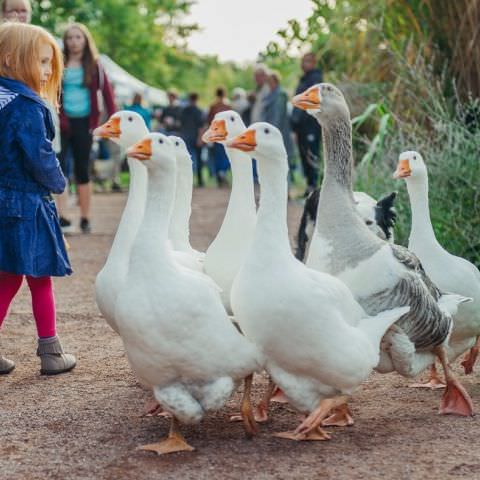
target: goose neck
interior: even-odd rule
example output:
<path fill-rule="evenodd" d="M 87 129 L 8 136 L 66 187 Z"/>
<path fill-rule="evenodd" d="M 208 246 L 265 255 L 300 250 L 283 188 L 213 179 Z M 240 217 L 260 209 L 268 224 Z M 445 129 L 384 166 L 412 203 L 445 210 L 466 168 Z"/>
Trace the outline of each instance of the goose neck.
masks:
<path fill-rule="evenodd" d="M 350 121 L 346 118 L 340 118 L 333 122 L 322 124 L 323 150 L 324 148 L 325 180 L 328 182 L 334 182 L 346 189 L 352 190 L 352 172 L 353 168 L 352 145 L 352 133 Z"/>
<path fill-rule="evenodd" d="M 127 160 L 129 166 L 130 176 L 130 184 L 126 204 L 121 217 L 114 240 L 113 241 L 108 259 L 108 261 L 119 262 L 125 261 L 128 257 L 130 250 L 143 218 L 146 193 L 147 175 L 146 169 L 135 160 L 129 157 Z"/>
<path fill-rule="evenodd" d="M 412 219 L 411 237 L 421 238 L 424 240 L 432 240 L 436 242 L 435 236 L 430 216 L 428 194 L 428 178 L 424 177 L 425 178 L 409 178 L 406 182 L 411 205 Z"/>
<path fill-rule="evenodd" d="M 248 203 L 254 205 L 254 189 L 253 184 L 252 161 L 250 156 L 245 153 L 235 149 L 227 148 L 227 154 L 230 161 L 232 173 L 232 185 L 231 198 L 235 198 L 239 197 L 245 205 Z"/>
<path fill-rule="evenodd" d="M 169 226 L 175 194 L 175 176 L 168 173 L 157 170 L 149 169 L 148 174 L 147 195 L 143 222 L 140 228 L 138 236 L 152 248 L 156 248 L 167 243 Z"/>
<path fill-rule="evenodd" d="M 192 186 L 193 182 L 193 173 L 191 165 L 183 165 L 177 164 L 176 186 L 175 199 L 169 227 L 169 237 L 172 242 L 174 249 L 184 249 L 189 247 L 189 223 L 191 212 Z"/>
<path fill-rule="evenodd" d="M 127 162 L 129 167 L 130 177 L 130 183 L 126 207 L 132 204 L 137 205 L 139 202 L 143 208 L 146 196 L 147 180 L 147 173 L 146 168 L 142 165 L 136 160 L 132 158 L 127 157 Z"/>
<path fill-rule="evenodd" d="M 261 190 L 254 244 L 263 247 L 263 251 L 267 256 L 278 253 L 291 255 L 291 250 L 288 236 L 287 217 L 288 187 L 287 177 L 288 173 L 287 160 L 285 156 L 285 166 L 273 165 L 263 162 L 256 154 L 259 176 Z"/>

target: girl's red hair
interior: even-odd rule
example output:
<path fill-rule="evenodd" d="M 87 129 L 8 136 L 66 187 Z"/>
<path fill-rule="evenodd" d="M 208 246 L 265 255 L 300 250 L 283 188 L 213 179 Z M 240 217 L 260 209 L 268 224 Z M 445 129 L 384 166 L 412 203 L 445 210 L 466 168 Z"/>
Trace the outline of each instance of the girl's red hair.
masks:
<path fill-rule="evenodd" d="M 41 27 L 15 22 L 8 22 L 0 25 L 0 76 L 21 81 L 42 97 L 48 100 L 53 105 L 57 107 L 63 72 L 63 64 L 62 53 L 53 36 Z M 40 72 L 40 46 L 44 44 L 49 45 L 53 50 L 52 65 L 52 72 L 48 81 L 44 86 L 41 85 Z"/>

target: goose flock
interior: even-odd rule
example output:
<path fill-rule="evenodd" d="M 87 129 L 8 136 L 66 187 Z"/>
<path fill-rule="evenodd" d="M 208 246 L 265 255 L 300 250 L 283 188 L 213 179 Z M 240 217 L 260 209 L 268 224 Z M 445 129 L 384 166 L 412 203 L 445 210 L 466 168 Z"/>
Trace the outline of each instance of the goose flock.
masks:
<path fill-rule="evenodd" d="M 474 265 L 445 251 L 436 239 L 429 215 L 427 169 L 419 152 L 402 152 L 394 177 L 405 179 L 412 209 L 412 228 L 408 249 L 395 244 L 393 237 L 395 191 L 378 202 L 364 192 L 352 192 L 353 163 L 350 113 L 342 92 L 331 84 L 321 83 L 294 97 L 292 103 L 315 117 L 322 127 L 325 173 L 321 189 L 308 199 L 301 224 L 296 255 L 292 254 L 287 227 L 288 163 L 280 130 L 263 121 L 246 127 L 235 111 L 218 112 L 202 139 L 224 145 L 232 167 L 232 191 L 221 229 L 205 253 L 196 250 L 190 245 L 189 230 L 192 194 L 192 163 L 184 142 L 178 137 L 149 132 L 139 114 L 120 110 L 93 132 L 97 136 L 108 138 L 126 149 L 131 177 L 128 198 L 111 250 L 96 280 L 96 302 L 109 325 L 121 336 L 132 370 L 172 419 L 168 438 L 139 448 L 160 454 L 194 450 L 180 433 L 181 424 L 198 423 L 207 412 L 222 409 L 242 379 L 245 383 L 240 415 L 249 438 L 258 432 L 257 421 L 266 420 L 270 398 L 278 385 L 290 404 L 304 416 L 291 430 L 274 435 L 291 440 L 329 440 L 325 426 L 354 424 L 347 402 L 373 370 L 412 377 L 429 368 L 431 380 L 422 386 L 445 388 L 438 413 L 473 416 L 473 401 L 448 364 L 464 353 L 464 373 L 471 373 L 480 347 L 480 274 Z M 253 374 L 266 371 L 271 379 L 262 401 L 254 410 L 250 398 Z M 257 162 L 261 193 L 257 211 L 253 189 L 252 158 Z M 444 370 L 444 381 L 434 367 L 437 358 Z"/>

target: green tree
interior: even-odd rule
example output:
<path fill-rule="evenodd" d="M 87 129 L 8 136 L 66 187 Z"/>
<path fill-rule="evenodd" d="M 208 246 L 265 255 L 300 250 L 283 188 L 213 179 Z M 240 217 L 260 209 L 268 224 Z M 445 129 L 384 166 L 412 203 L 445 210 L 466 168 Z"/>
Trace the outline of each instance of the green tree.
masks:
<path fill-rule="evenodd" d="M 263 55 L 270 64 L 281 61 L 288 64 L 303 51 L 310 49 L 317 53 L 323 68 L 335 80 L 346 79 L 363 82 L 397 82 L 398 74 L 395 68 L 397 62 L 395 56 L 400 55 L 406 59 L 407 65 L 414 66 L 420 55 L 439 74 L 446 70 L 456 79 L 460 95 L 465 98 L 470 93 L 475 97 L 480 97 L 480 50 L 478 46 L 478 26 L 480 22 L 480 0 L 381 0 L 374 2 L 366 2 L 362 0 L 312 0 L 313 11 L 304 26 L 294 19 L 290 20 L 285 28 L 278 32 L 278 38 L 270 43 Z M 399 92 L 393 88 L 392 93 Z"/>
<path fill-rule="evenodd" d="M 248 89 L 253 88 L 253 76 L 251 66 L 240 67 L 231 62 L 221 63 L 216 56 L 200 56 L 188 50 L 186 43 L 189 35 L 198 28 L 196 24 L 186 24 L 184 18 L 194 2 L 187 0 L 63 0 L 54 1 L 45 0 L 33 3 L 33 21 L 61 37 L 68 22 L 77 21 L 83 23 L 90 29 L 101 52 L 106 54 L 133 75 L 149 84 L 164 88 L 175 87 L 182 92 L 197 91 L 205 106 L 213 99 L 215 87 L 224 86 L 229 91 L 237 85 Z"/>
<path fill-rule="evenodd" d="M 76 21 L 86 24 L 92 32 L 100 50 L 108 55 L 128 71 L 148 83 L 163 87 L 170 84 L 175 73 L 172 64 L 184 62 L 181 51 L 177 54 L 177 50 L 181 50 L 181 44 L 190 33 L 197 28 L 196 25 L 187 25 L 178 21 L 189 9 L 193 2 L 181 0 L 164 0 L 160 1 L 146 0 L 99 0 L 95 1 L 61 0 L 54 2 L 47 1 L 37 2 L 33 5 L 33 21 L 60 36 L 69 22 Z"/>

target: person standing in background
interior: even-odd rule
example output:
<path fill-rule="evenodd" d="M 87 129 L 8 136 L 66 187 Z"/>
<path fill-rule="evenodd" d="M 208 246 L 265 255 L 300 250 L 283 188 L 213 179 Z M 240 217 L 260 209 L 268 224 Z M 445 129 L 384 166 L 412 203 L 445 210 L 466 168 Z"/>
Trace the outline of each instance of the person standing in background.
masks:
<path fill-rule="evenodd" d="M 257 64 L 254 70 L 254 78 L 256 85 L 255 96 L 255 100 L 252 106 L 251 110 L 250 119 L 251 123 L 265 121 L 264 112 L 264 101 L 270 92 L 270 89 L 268 83 L 268 76 L 269 72 L 266 66 L 262 64 Z"/>
<path fill-rule="evenodd" d="M 31 23 L 31 3 L 27 0 L 3 0 L 1 3 L 1 7 L 2 17 L 4 21 L 17 21 L 21 23 Z"/>
<path fill-rule="evenodd" d="M 213 159 L 215 174 L 218 186 L 222 187 L 227 185 L 226 174 L 229 168 L 230 164 L 223 145 L 215 142 L 211 148 L 211 152 Z M 207 118 L 207 125 L 210 125 L 217 113 L 224 111 L 230 110 L 231 106 L 226 98 L 226 90 L 222 87 L 216 88 L 216 98 L 214 102 L 210 107 Z"/>
<path fill-rule="evenodd" d="M 164 108 L 161 115 L 160 120 L 161 129 L 164 133 L 174 135 L 178 134 L 181 126 L 180 123 L 181 108 L 178 102 L 178 96 L 177 92 L 172 89 L 167 92 L 169 105 Z"/>
<path fill-rule="evenodd" d="M 264 64 L 257 64 L 254 70 L 254 80 L 256 84 L 256 89 L 254 93 L 254 96 L 249 113 L 250 119 L 249 117 L 250 123 L 265 121 L 264 108 L 264 104 L 265 98 L 269 95 L 270 91 L 268 83 L 268 76 L 269 70 Z M 254 158 L 252 163 L 254 183 L 258 184 L 258 175 L 257 170 L 256 161 Z"/>
<path fill-rule="evenodd" d="M 124 109 L 126 110 L 133 111 L 141 115 L 148 129 L 151 130 L 151 114 L 149 110 L 143 106 L 143 98 L 141 94 L 137 92 L 133 97 L 131 105 L 125 105 Z"/>
<path fill-rule="evenodd" d="M 250 124 L 250 103 L 247 96 L 247 92 L 243 88 L 239 87 L 235 87 L 232 92 L 232 101 L 231 103 L 232 109 L 239 113 L 246 126 Z"/>
<path fill-rule="evenodd" d="M 197 106 L 198 98 L 198 94 L 193 92 L 188 95 L 188 104 L 183 109 L 181 113 L 180 120 L 181 127 L 180 131 L 180 135 L 185 142 L 191 156 L 192 157 L 193 167 L 197 175 L 197 183 L 200 187 L 204 185 L 202 173 L 201 144 L 201 133 L 204 126 L 204 114 L 201 109 Z"/>
<path fill-rule="evenodd" d="M 305 196 L 315 189 L 318 183 L 319 173 L 319 157 L 321 133 L 321 129 L 316 119 L 305 111 L 294 107 L 292 112 L 291 121 L 292 129 L 296 134 L 298 147 L 301 159 L 303 170 L 307 184 Z M 316 56 L 312 53 L 306 53 L 302 59 L 301 66 L 304 73 L 301 77 L 295 93 L 300 93 L 312 86 L 323 81 L 323 76 L 321 70 L 316 67 Z"/>
<path fill-rule="evenodd" d="M 116 111 L 112 88 L 105 72 L 98 59 L 99 55 L 92 37 L 87 27 L 79 23 L 74 23 L 67 28 L 63 37 L 65 70 L 62 87 L 60 119 L 62 150 L 61 148 L 60 162 L 65 175 L 67 174 L 67 154 L 70 147 L 73 158 L 73 170 L 78 193 L 80 210 L 80 228 L 83 233 L 91 233 L 90 214 L 92 187 L 90 179 L 91 165 L 92 130 L 98 126 L 102 102 L 109 117 Z M 60 219 L 62 227 L 68 227 L 71 223 L 65 216 L 65 200 L 59 202 Z"/>
<path fill-rule="evenodd" d="M 276 72 L 270 72 L 267 79 L 270 91 L 270 93 L 264 98 L 264 120 L 278 128 L 282 135 L 286 150 L 290 167 L 289 174 L 291 176 L 293 170 L 291 165 L 293 157 L 293 144 L 291 135 L 290 122 L 288 107 L 289 98 L 287 92 L 280 86 L 280 75 Z"/>

